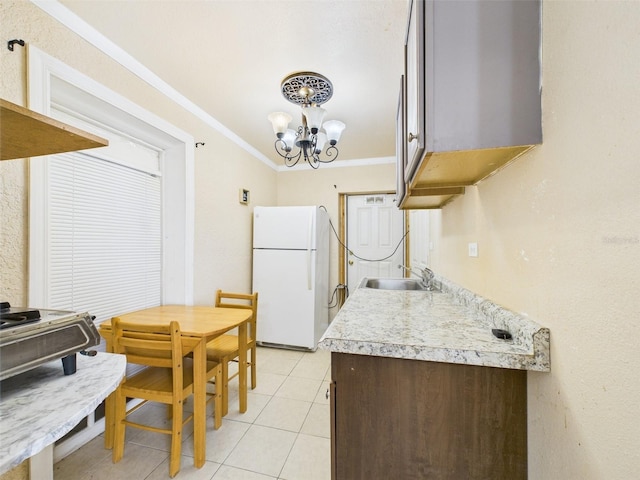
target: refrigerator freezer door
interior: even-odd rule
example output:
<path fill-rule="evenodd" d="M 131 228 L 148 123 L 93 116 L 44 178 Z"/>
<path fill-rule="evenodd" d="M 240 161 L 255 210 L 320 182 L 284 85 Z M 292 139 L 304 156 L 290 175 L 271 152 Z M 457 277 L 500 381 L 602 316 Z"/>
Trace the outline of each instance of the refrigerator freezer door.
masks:
<path fill-rule="evenodd" d="M 316 332 L 315 252 L 311 252 L 312 258 L 311 264 L 313 284 L 311 289 L 307 289 L 307 251 L 267 250 L 254 250 L 253 260 L 254 264 L 253 291 L 259 293 L 260 303 L 257 330 L 257 338 L 258 342 L 315 349 L 317 345 Z"/>
<path fill-rule="evenodd" d="M 292 249 L 299 250 L 316 248 L 315 220 L 317 207 L 311 206 L 296 206 L 292 207 L 254 207 L 254 222 L 253 247 L 260 249 Z"/>

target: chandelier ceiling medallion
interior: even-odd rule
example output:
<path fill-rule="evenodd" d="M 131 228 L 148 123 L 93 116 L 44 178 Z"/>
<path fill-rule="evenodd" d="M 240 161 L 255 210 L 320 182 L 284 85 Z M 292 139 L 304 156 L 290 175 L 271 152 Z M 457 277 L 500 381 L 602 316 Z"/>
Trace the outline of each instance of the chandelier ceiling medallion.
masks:
<path fill-rule="evenodd" d="M 274 112 L 267 117 L 271 122 L 277 138 L 275 145 L 276 152 L 284 158 L 286 167 L 294 167 L 302 158 L 313 168 L 317 169 L 321 163 L 329 163 L 336 159 L 339 153 L 336 145 L 345 127 L 344 123 L 337 120 L 322 122 L 327 111 L 319 106 L 326 102 L 332 97 L 333 87 L 330 81 L 321 74 L 310 72 L 295 72 L 286 77 L 281 84 L 281 90 L 284 97 L 290 102 L 301 106 L 302 112 L 302 125 L 295 130 L 289 128 L 289 123 L 292 119 L 291 115 L 284 112 Z M 323 150 L 328 141 L 328 145 L 323 155 Z"/>

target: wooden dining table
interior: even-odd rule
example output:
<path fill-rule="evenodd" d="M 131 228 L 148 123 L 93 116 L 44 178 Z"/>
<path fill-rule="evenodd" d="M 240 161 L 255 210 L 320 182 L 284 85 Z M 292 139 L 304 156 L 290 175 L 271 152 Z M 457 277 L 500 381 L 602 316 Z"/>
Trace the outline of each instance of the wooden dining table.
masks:
<path fill-rule="evenodd" d="M 252 314 L 251 310 L 245 309 L 201 306 L 165 305 L 141 310 L 118 316 L 124 322 L 144 324 L 168 324 L 172 321 L 179 321 L 181 336 L 196 338 L 200 340 L 193 351 L 194 370 L 194 463 L 197 468 L 204 466 L 206 447 L 206 344 L 211 340 L 237 327 L 239 346 L 239 401 L 241 414 L 247 411 L 247 326 Z M 114 424 L 113 397 L 109 396 L 106 403 L 105 422 L 105 447 L 113 448 L 113 430 Z M 99 332 L 106 341 L 107 351 L 112 352 L 112 342 L 111 319 L 100 324 Z"/>

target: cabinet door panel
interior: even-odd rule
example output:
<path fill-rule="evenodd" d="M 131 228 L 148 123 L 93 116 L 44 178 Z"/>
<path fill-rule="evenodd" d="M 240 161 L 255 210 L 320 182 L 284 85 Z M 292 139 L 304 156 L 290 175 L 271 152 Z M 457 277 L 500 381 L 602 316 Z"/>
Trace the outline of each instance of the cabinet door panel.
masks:
<path fill-rule="evenodd" d="M 399 208 L 404 200 L 406 193 L 406 183 L 405 176 L 406 160 L 405 141 L 406 133 L 404 121 L 405 107 L 404 83 L 405 81 L 403 74 L 401 78 L 396 120 L 396 204 Z"/>
<path fill-rule="evenodd" d="M 405 174 L 407 180 L 411 179 L 424 151 L 425 141 L 424 58 L 424 2 L 420 0 L 413 0 L 411 7 L 405 47 L 405 57 L 406 117 L 405 121 L 406 129 L 406 147 L 407 163 Z"/>
<path fill-rule="evenodd" d="M 336 471 L 337 458 L 336 453 L 336 426 L 335 422 L 336 402 L 335 382 L 332 381 L 330 384 L 330 426 L 331 442 L 330 446 L 331 450 L 331 479 L 336 480 L 337 476 Z"/>
<path fill-rule="evenodd" d="M 332 353 L 332 373 L 335 384 L 335 446 L 335 480 L 379 479 L 396 478 L 405 480 L 418 479 L 451 480 L 466 479 L 518 480 L 527 478 L 527 454 L 526 371 L 433 362 Z"/>

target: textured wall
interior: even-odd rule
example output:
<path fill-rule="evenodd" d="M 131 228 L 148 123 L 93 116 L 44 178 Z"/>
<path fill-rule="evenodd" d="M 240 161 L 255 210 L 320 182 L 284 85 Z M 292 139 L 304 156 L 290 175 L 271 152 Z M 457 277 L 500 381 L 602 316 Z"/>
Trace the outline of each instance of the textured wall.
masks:
<path fill-rule="evenodd" d="M 636 479 L 640 465 L 640 356 L 637 345 L 640 334 L 638 288 L 640 284 L 640 161 L 640 1 L 601 2 L 552 0 L 543 2 L 543 114 L 544 144 L 443 208 L 437 263 L 440 273 L 454 281 L 513 310 L 524 313 L 551 330 L 552 373 L 529 373 L 529 478 L 533 480 L 596 479 Z M 467 257 L 468 242 L 478 242 L 479 258 Z"/>
<path fill-rule="evenodd" d="M 28 166 L 27 160 L 0 161 L 0 300 L 9 301 L 15 305 L 26 304 L 27 277 L 27 250 L 25 246 L 27 241 L 27 197 L 25 186 L 27 182 Z M 16 45 L 11 53 L 7 48 L 0 49 L 0 62 L 2 74 L 0 76 L 0 97 L 17 104 L 24 104 L 26 93 L 26 60 L 25 49 Z M 0 2 L 0 30 L 6 40 L 24 37 L 25 29 L 18 19 L 8 13 L 14 2 Z"/>
<path fill-rule="evenodd" d="M 26 304 L 27 238 L 27 208 L 25 184 L 26 180 L 26 160 L 0 161 L 0 300 L 8 301 L 15 305 L 22 305 Z"/>

